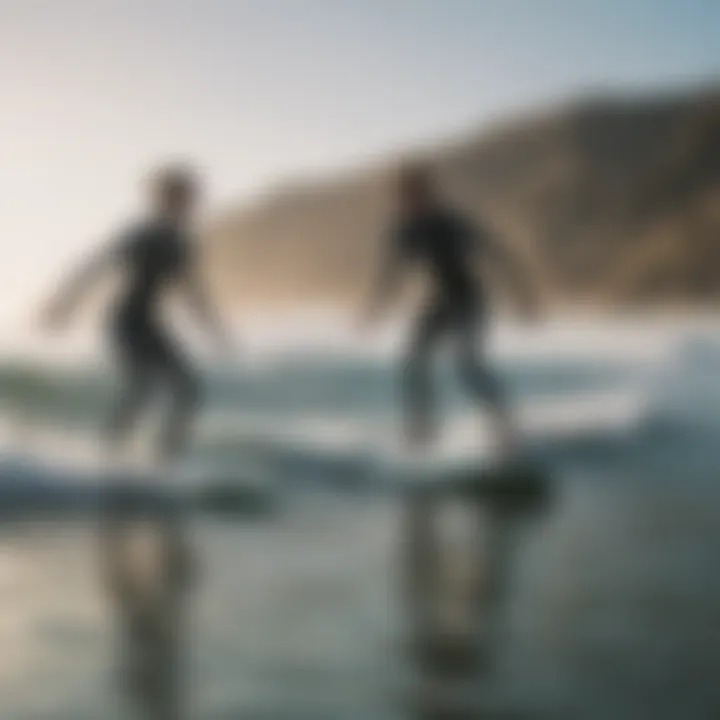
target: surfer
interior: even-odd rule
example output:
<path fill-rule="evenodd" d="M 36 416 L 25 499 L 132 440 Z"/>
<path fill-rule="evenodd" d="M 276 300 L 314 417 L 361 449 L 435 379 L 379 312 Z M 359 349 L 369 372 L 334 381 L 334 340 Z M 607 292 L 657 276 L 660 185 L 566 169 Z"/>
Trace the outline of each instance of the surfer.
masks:
<path fill-rule="evenodd" d="M 224 345 L 225 339 L 219 321 L 211 310 L 198 277 L 192 228 L 201 190 L 199 179 L 191 168 L 183 167 L 167 167 L 155 173 L 150 183 L 149 216 L 117 235 L 112 242 L 71 276 L 52 299 L 44 315 L 45 324 L 56 328 L 66 322 L 84 295 L 109 270 L 119 265 L 124 272 L 124 288 L 110 315 L 109 333 L 114 354 L 124 380 L 108 428 L 108 440 L 114 450 L 132 429 L 156 390 L 165 389 L 170 398 L 169 412 L 161 433 L 160 450 L 162 459 L 172 459 L 184 448 L 192 418 L 201 400 L 200 381 L 182 346 L 170 329 L 161 311 L 161 303 L 171 286 L 182 286 L 201 319 Z"/>
<path fill-rule="evenodd" d="M 475 276 L 476 259 L 484 267 L 490 263 L 500 266 L 513 285 L 526 310 L 530 312 L 535 308 L 529 285 L 519 266 L 484 226 L 471 222 L 443 200 L 437 188 L 432 168 L 421 163 L 402 166 L 397 177 L 397 216 L 392 224 L 367 320 L 371 324 L 384 311 L 397 291 L 402 273 L 409 264 L 418 264 L 429 273 L 432 287 L 431 299 L 416 320 L 405 359 L 402 387 L 408 441 L 414 445 L 424 445 L 432 439 L 435 431 L 433 390 L 429 375 L 431 355 L 441 340 L 450 337 L 457 345 L 460 376 L 473 399 L 489 407 L 501 448 L 508 450 L 517 445 L 518 433 L 506 395 L 497 376 L 489 367 L 482 342 L 488 319 L 488 301 L 483 284 Z"/>

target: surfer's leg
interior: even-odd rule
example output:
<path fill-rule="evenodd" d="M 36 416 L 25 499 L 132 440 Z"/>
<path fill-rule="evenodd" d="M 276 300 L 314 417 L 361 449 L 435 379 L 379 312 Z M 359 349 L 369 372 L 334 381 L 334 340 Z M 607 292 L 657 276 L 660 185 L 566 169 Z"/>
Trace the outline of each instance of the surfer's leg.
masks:
<path fill-rule="evenodd" d="M 121 355 L 121 384 L 111 411 L 106 430 L 106 439 L 111 453 L 117 452 L 129 433 L 134 427 L 152 395 L 153 377 L 153 369 L 133 347 L 125 347 Z"/>
<path fill-rule="evenodd" d="M 486 360 L 480 358 L 472 337 L 468 337 L 463 333 L 459 354 L 458 366 L 461 379 L 467 388 L 474 400 L 488 406 L 493 410 L 504 408 L 506 404 L 505 397 L 500 381 L 489 367 Z"/>
<path fill-rule="evenodd" d="M 198 375 L 178 345 L 168 338 L 163 338 L 162 344 L 161 371 L 170 391 L 170 401 L 169 412 L 163 428 L 160 445 L 161 454 L 164 459 L 172 459 L 178 456 L 186 446 L 192 422 L 201 402 L 201 385 Z"/>
<path fill-rule="evenodd" d="M 431 364 L 433 352 L 445 328 L 445 317 L 440 307 L 434 306 L 425 312 L 417 322 L 403 366 L 402 395 L 406 434 L 409 442 L 413 444 L 423 444 L 430 441 L 435 431 L 435 397 L 431 374 Z"/>
<path fill-rule="evenodd" d="M 507 397 L 499 377 L 491 368 L 485 354 L 483 341 L 484 328 L 477 315 L 472 309 L 462 309 L 458 314 L 457 326 L 459 354 L 458 363 L 460 377 L 474 401 L 488 409 L 492 416 L 500 445 L 506 450 L 516 445 L 517 431 L 516 426 Z"/>

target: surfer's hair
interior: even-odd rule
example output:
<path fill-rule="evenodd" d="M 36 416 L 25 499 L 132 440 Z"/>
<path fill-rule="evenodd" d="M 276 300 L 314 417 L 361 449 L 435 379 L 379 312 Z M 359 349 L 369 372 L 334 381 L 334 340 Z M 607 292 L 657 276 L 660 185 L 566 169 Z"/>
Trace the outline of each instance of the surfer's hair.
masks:
<path fill-rule="evenodd" d="M 153 193 L 160 202 L 174 204 L 188 200 L 196 195 L 200 187 L 200 179 L 196 170 L 188 164 L 175 164 L 158 167 L 152 174 L 150 184 Z"/>

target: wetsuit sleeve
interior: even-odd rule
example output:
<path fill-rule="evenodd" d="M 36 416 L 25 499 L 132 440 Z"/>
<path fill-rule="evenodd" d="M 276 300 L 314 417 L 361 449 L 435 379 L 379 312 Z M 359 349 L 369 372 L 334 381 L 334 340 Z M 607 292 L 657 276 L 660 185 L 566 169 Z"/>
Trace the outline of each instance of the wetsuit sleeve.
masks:
<path fill-rule="evenodd" d="M 179 245 L 178 268 L 178 274 L 183 279 L 187 298 L 195 313 L 207 328 L 211 331 L 219 345 L 227 346 L 229 341 L 225 333 L 221 320 L 209 298 L 209 293 L 203 278 L 200 255 L 200 250 L 195 240 L 191 240 Z"/>
<path fill-rule="evenodd" d="M 119 231 L 111 242 L 111 246 L 110 251 L 118 261 L 126 261 L 136 256 L 143 242 L 143 235 L 136 227 L 132 227 Z"/>
<path fill-rule="evenodd" d="M 400 265 L 411 263 L 422 258 L 424 254 L 422 243 L 418 241 L 417 233 L 415 228 L 402 222 L 398 222 L 390 229 L 388 243 L 389 250 L 393 253 L 396 260 Z"/>
<path fill-rule="evenodd" d="M 397 285 L 402 268 L 410 254 L 410 248 L 407 241 L 407 235 L 401 227 L 393 226 L 387 233 L 383 245 L 379 271 L 377 281 L 377 297 L 380 302 L 386 302 L 392 295 Z"/>
<path fill-rule="evenodd" d="M 182 244 L 179 250 L 179 264 L 180 272 L 186 276 L 193 277 L 199 272 L 199 268 L 200 262 L 197 241 L 193 239 Z"/>
<path fill-rule="evenodd" d="M 372 275 L 366 313 L 368 318 L 374 318 L 380 315 L 391 302 L 399 284 L 400 274 L 404 256 L 403 239 L 397 228 L 394 226 L 385 232 L 381 242 L 375 268 Z"/>
<path fill-rule="evenodd" d="M 465 221 L 465 233 L 473 254 L 485 261 L 498 262 L 501 264 L 509 264 L 512 260 L 504 242 L 490 225 L 482 221 Z"/>
<path fill-rule="evenodd" d="M 525 309 L 533 308 L 535 301 L 535 294 L 529 274 L 506 245 L 487 224 L 479 224 L 474 231 L 475 245 L 484 262 L 487 262 L 502 273 L 512 289 L 513 293 Z"/>
<path fill-rule="evenodd" d="M 68 317 L 87 291 L 104 272 L 110 269 L 127 254 L 125 241 L 116 235 L 104 243 L 102 247 L 94 252 L 87 260 L 75 269 L 55 293 L 50 302 L 45 315 L 51 323 L 59 322 Z"/>
<path fill-rule="evenodd" d="M 491 238 L 491 234 L 485 224 L 481 222 L 473 221 L 464 218 L 460 218 L 455 221 L 458 223 L 458 233 L 463 238 L 467 248 L 471 254 L 476 255 L 484 254 L 492 243 Z"/>

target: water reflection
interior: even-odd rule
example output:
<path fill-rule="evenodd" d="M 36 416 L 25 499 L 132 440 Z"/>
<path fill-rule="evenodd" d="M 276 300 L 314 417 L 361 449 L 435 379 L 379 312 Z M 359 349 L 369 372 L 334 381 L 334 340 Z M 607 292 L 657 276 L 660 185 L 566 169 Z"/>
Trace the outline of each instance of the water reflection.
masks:
<path fill-rule="evenodd" d="M 193 579 L 197 574 L 184 518 L 177 508 L 163 503 L 148 504 L 148 497 L 137 489 L 116 489 L 107 492 L 101 529 L 101 561 L 111 604 L 118 620 L 118 660 L 117 671 L 119 687 L 128 700 L 146 717 L 159 720 L 178 720 L 187 704 L 183 656 L 187 649 L 185 628 L 189 596 Z"/>

